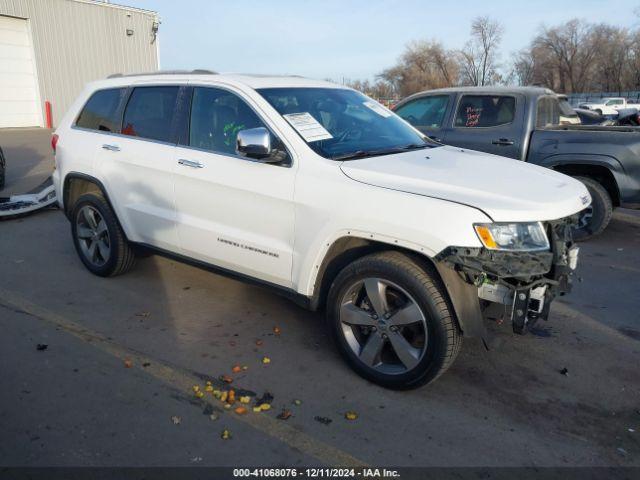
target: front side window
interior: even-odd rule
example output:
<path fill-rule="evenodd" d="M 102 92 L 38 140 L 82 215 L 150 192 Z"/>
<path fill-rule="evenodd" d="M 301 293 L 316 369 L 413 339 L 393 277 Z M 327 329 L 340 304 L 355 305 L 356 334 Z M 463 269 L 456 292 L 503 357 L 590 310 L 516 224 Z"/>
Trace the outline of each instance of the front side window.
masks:
<path fill-rule="evenodd" d="M 138 87 L 133 90 L 125 110 L 122 130 L 122 134 L 148 139 L 166 142 L 172 142 L 172 127 L 179 87 L 167 86 L 160 86 L 156 87 Z"/>
<path fill-rule="evenodd" d="M 513 96 L 489 95 L 463 95 L 459 103 L 454 124 L 457 127 L 473 128 L 482 127 L 494 127 L 508 124 L 514 122 L 516 101 Z"/>
<path fill-rule="evenodd" d="M 414 126 L 425 128 L 441 128 L 450 98 L 448 95 L 437 95 L 433 96 L 424 97 L 411 101 L 395 110 L 395 113 Z"/>
<path fill-rule="evenodd" d="M 260 127 L 266 127 L 254 111 L 241 99 L 236 95 L 223 89 L 196 87 L 193 92 L 190 122 L 189 146 L 197 148 L 230 155 L 236 155 L 236 142 L 238 131 Z"/>
<path fill-rule="evenodd" d="M 118 109 L 121 101 L 126 91 L 123 87 L 119 89 L 108 89 L 95 92 L 90 98 L 81 112 L 76 122 L 76 126 L 83 128 L 107 132 L 113 132 L 118 133 L 120 129 L 120 118 L 118 118 Z"/>
<path fill-rule="evenodd" d="M 356 91 L 338 88 L 302 88 L 270 88 L 257 90 L 278 112 L 316 153 L 326 158 L 337 160 L 344 160 L 397 153 L 414 149 L 433 147 L 440 145 L 430 141 L 407 124 L 395 114 L 371 99 Z"/>

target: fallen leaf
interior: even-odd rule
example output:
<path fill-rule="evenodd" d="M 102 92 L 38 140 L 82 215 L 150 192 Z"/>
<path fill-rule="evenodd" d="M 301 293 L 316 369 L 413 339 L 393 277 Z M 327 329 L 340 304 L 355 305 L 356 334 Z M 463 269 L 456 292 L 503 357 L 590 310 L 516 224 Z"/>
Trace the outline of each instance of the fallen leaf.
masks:
<path fill-rule="evenodd" d="M 302 404 L 302 401 L 298 399 L 294 399 L 293 402 L 294 405 L 299 406 Z"/>
<path fill-rule="evenodd" d="M 249 396 L 241 396 L 239 399 L 240 403 L 246 404 L 250 403 L 251 399 L 251 397 Z"/>
<path fill-rule="evenodd" d="M 347 411 L 345 414 L 345 419 L 352 421 L 356 420 L 358 418 L 358 414 L 355 412 L 351 411 Z"/>
<path fill-rule="evenodd" d="M 222 394 L 222 391 L 216 389 L 212 391 L 212 394 L 215 398 L 220 399 Z"/>
<path fill-rule="evenodd" d="M 125 359 L 124 362 L 124 366 L 127 368 L 132 368 L 133 364 L 133 362 L 129 359 Z"/>
<path fill-rule="evenodd" d="M 174 425 L 177 425 L 181 423 L 181 418 L 177 416 L 172 416 L 171 419 Z"/>
<path fill-rule="evenodd" d="M 287 420 L 292 416 L 292 412 L 289 410 L 283 409 L 281 413 L 277 416 L 277 418 L 283 420 Z"/>
<path fill-rule="evenodd" d="M 43 351 L 47 349 L 48 347 L 48 345 L 46 344 L 37 344 L 36 348 L 38 352 L 39 351 Z"/>
<path fill-rule="evenodd" d="M 209 416 L 210 420 L 215 421 L 219 418 L 218 414 L 214 413 L 213 413 Z"/>
<path fill-rule="evenodd" d="M 228 396 L 228 392 L 226 391 L 222 391 L 221 394 L 220 398 L 221 402 L 226 402 Z"/>
<path fill-rule="evenodd" d="M 256 399 L 255 405 L 259 405 L 263 403 L 272 403 L 274 399 L 274 396 L 270 393 L 271 392 L 265 391 L 262 396 L 262 397 Z"/>
<path fill-rule="evenodd" d="M 195 396 L 198 398 L 202 398 L 204 396 L 204 392 L 203 392 L 199 390 L 200 391 L 195 392 Z"/>
<path fill-rule="evenodd" d="M 270 358 L 265 356 L 264 358 L 263 356 L 262 362 L 263 364 L 267 364 L 271 363 L 271 359 Z"/>
<path fill-rule="evenodd" d="M 198 385 L 193 385 L 192 388 L 194 392 L 196 392 L 200 391 L 200 386 Z"/>
<path fill-rule="evenodd" d="M 221 438 L 224 440 L 227 440 L 232 438 L 232 434 L 231 433 L 228 429 L 224 429 L 221 434 Z"/>
<path fill-rule="evenodd" d="M 228 391 L 227 401 L 230 405 L 231 404 L 235 403 L 235 391 L 232 389 Z"/>
<path fill-rule="evenodd" d="M 259 407 L 261 411 L 266 411 L 270 409 L 271 407 L 271 405 L 267 403 L 262 403 Z"/>
<path fill-rule="evenodd" d="M 222 382 L 227 383 L 229 384 L 233 382 L 233 378 L 231 376 L 225 375 L 221 375 L 219 378 Z"/>
<path fill-rule="evenodd" d="M 244 365 L 243 367 L 242 365 L 242 370 L 244 371 L 248 370 L 248 366 Z"/>
<path fill-rule="evenodd" d="M 243 406 L 239 406 L 234 410 L 236 414 L 241 415 L 243 415 L 247 413 L 248 412 L 247 408 Z"/>
<path fill-rule="evenodd" d="M 232 369 L 232 373 L 238 373 L 242 371 L 242 367 L 239 365 L 235 365 Z"/>
<path fill-rule="evenodd" d="M 205 387 L 205 391 L 209 392 L 213 392 L 214 390 L 214 389 L 212 385 L 208 385 Z"/>
<path fill-rule="evenodd" d="M 262 411 L 260 407 L 258 406 L 254 406 L 253 409 L 252 409 L 254 413 L 260 413 Z"/>
<path fill-rule="evenodd" d="M 274 334 L 279 335 L 281 334 L 281 332 L 280 328 L 276 326 L 276 327 L 273 328 L 273 330 Z"/>
<path fill-rule="evenodd" d="M 232 408 L 232 405 L 228 403 L 225 403 L 224 406 L 224 408 L 228 410 Z"/>
<path fill-rule="evenodd" d="M 255 344 L 258 346 L 262 346 L 263 345 L 263 341 L 261 340 L 256 340 Z"/>

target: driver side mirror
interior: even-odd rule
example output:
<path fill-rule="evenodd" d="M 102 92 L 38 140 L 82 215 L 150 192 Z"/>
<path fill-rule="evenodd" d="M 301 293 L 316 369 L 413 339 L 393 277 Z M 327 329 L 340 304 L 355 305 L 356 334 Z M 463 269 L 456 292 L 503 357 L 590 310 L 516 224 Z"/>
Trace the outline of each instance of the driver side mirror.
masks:
<path fill-rule="evenodd" d="M 238 155 L 249 158 L 256 159 L 267 162 L 272 153 L 271 138 L 270 132 L 264 127 L 255 128 L 242 130 L 237 134 L 236 151 Z"/>

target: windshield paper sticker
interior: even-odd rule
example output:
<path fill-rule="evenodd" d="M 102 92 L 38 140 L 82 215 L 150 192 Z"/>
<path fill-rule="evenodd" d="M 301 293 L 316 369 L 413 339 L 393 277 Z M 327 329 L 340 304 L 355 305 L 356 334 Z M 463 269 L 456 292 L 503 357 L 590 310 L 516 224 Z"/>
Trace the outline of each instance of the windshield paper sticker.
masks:
<path fill-rule="evenodd" d="M 376 102 L 372 101 L 366 101 L 362 104 L 367 107 L 379 115 L 386 118 L 391 116 L 392 112 L 387 109 L 383 106 Z"/>
<path fill-rule="evenodd" d="M 283 115 L 283 116 L 303 138 L 307 142 L 312 142 L 334 138 L 309 112 L 304 112 L 302 113 L 296 113 Z"/>

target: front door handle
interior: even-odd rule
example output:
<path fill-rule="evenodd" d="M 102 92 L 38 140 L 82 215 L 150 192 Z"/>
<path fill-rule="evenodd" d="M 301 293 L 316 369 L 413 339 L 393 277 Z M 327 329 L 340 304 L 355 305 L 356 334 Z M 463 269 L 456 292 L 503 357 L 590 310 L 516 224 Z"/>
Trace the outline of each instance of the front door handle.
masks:
<path fill-rule="evenodd" d="M 120 151 L 120 147 L 116 146 L 118 145 L 108 144 L 103 144 L 101 148 L 109 151 L 117 152 Z"/>
<path fill-rule="evenodd" d="M 514 141 L 506 139 L 507 138 L 501 138 L 497 140 L 493 140 L 492 143 L 494 145 L 506 146 L 510 146 L 514 145 Z"/>
<path fill-rule="evenodd" d="M 181 165 L 186 166 L 193 168 L 203 168 L 205 164 L 200 163 L 200 162 L 183 159 L 181 159 L 177 162 Z"/>

